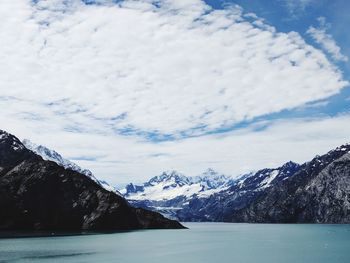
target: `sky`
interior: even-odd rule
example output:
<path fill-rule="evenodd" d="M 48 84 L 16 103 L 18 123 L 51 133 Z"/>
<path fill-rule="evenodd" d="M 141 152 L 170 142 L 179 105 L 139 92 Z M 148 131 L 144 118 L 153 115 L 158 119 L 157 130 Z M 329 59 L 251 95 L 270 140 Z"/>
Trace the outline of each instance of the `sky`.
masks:
<path fill-rule="evenodd" d="M 33 0 L 3 0 L 0 4 L 0 86 L 1 128 L 17 136 L 56 150 L 65 157 L 90 170 L 99 178 L 108 181 L 111 185 L 122 186 L 130 182 L 139 183 L 168 170 L 176 170 L 187 175 L 197 175 L 209 168 L 234 176 L 267 167 L 277 167 L 290 160 L 301 163 L 350 141 L 350 63 L 350 36 L 348 32 L 350 4 L 348 0 L 226 0 Z"/>

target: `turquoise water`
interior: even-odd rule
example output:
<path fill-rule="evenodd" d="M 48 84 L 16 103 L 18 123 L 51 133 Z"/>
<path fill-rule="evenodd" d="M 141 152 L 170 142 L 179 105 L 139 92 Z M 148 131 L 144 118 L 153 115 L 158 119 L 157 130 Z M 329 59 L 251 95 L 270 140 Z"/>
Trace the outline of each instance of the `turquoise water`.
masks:
<path fill-rule="evenodd" d="M 234 263 L 263 263 L 267 262 L 292 263 L 322 263 L 326 262 L 339 263 L 350 263 L 350 225 L 283 225 L 261 224 L 235 224 L 213 223 L 187 223 L 188 230 L 149 230 L 107 234 L 22 238 L 0 239 L 0 262 L 120 262 L 181 263 L 212 262 L 223 263 L 227 262 Z"/>

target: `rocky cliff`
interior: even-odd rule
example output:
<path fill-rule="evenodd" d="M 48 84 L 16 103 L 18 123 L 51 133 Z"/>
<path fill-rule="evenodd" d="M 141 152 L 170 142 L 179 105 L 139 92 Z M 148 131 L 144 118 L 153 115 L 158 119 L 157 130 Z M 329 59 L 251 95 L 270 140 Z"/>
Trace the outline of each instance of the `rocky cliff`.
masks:
<path fill-rule="evenodd" d="M 309 162 L 299 165 L 290 162 L 277 169 L 263 169 L 252 175 L 239 179 L 233 186 L 226 190 L 215 194 L 207 198 L 193 198 L 185 208 L 177 212 L 177 218 L 184 221 L 211 221 L 265 223 L 350 223 L 350 145 L 344 145 L 321 156 L 317 156 Z"/>
<path fill-rule="evenodd" d="M 169 220 L 157 213 L 138 208 L 131 207 L 125 199 L 112 192 L 106 190 L 94 181 L 85 175 L 58 165 L 54 162 L 43 160 L 40 156 L 29 150 L 14 136 L 0 130 L 0 230 L 63 230 L 67 231 L 88 230 L 117 230 L 151 228 L 184 228 L 177 221 Z"/>

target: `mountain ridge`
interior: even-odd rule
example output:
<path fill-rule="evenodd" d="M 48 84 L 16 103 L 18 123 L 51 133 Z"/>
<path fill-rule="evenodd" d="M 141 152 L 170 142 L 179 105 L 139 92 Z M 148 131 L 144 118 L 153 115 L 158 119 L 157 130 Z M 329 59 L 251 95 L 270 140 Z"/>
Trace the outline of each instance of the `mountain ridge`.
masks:
<path fill-rule="evenodd" d="M 23 139 L 25 140 L 22 140 L 23 145 L 28 149 L 39 155 L 45 160 L 47 160 L 52 161 L 65 168 L 68 169 L 78 172 L 87 176 L 94 181 L 107 190 L 115 192 L 120 195 L 120 194 L 116 189 L 111 186 L 104 180 L 97 179 L 90 170 L 82 168 L 80 166 L 73 162 L 65 158 L 60 154 L 56 151 L 48 148 L 48 147 L 41 145 L 36 144 L 32 142 L 28 139 Z"/>
<path fill-rule="evenodd" d="M 18 138 L 0 129 L 0 210 L 4 212 L 0 213 L 0 230 L 41 230 L 56 231 L 109 230 L 143 229 L 152 228 L 185 228 L 176 221 L 167 219 L 158 213 L 139 208 L 134 208 L 122 197 L 105 189 L 95 181 L 85 175 L 70 169 L 65 168 L 52 161 L 47 161 L 24 146 Z"/>
<path fill-rule="evenodd" d="M 164 172 L 160 175 L 152 177 L 151 179 L 141 185 L 128 184 L 125 188 L 119 190 L 122 195 L 132 204 L 137 207 L 147 208 L 161 213 L 168 218 L 176 218 L 176 212 L 181 209 L 195 196 L 209 196 L 214 193 L 228 188 L 235 180 L 231 177 L 219 173 L 210 168 L 209 168 L 199 176 L 186 176 L 174 170 Z"/>
<path fill-rule="evenodd" d="M 235 180 L 231 177 L 220 174 L 209 167 L 207 170 L 200 175 L 194 176 L 186 176 L 180 173 L 175 170 L 169 171 L 165 171 L 160 175 L 152 177 L 151 179 L 141 185 L 137 185 L 130 183 L 124 188 L 119 190 L 123 195 L 132 198 L 138 197 L 135 194 L 144 192 L 147 188 L 151 188 L 160 185 L 158 184 L 163 184 L 162 190 L 166 190 L 172 188 L 180 188 L 186 186 L 195 186 L 198 188 L 197 191 L 190 192 L 189 194 L 194 194 L 208 190 L 215 189 L 227 186 Z M 185 192 L 184 195 L 188 195 Z"/>
<path fill-rule="evenodd" d="M 310 223 L 350 223 L 350 167 L 350 144 L 344 144 L 323 155 L 317 155 L 310 161 L 300 164 L 290 161 L 277 168 L 264 168 L 253 173 L 245 174 L 235 179 L 231 179 L 228 187 L 209 192 L 205 195 L 200 195 L 200 190 L 190 196 L 178 191 L 178 195 L 166 195 L 166 189 L 164 195 L 158 194 L 158 198 L 153 198 L 152 192 L 144 191 L 150 185 L 133 186 L 134 193 L 125 196 L 133 205 L 154 210 L 172 218 L 183 221 L 209 221 L 267 223 L 305 222 Z M 338 189 L 332 190 L 343 196 L 343 200 L 334 195 L 330 189 L 330 182 L 337 185 Z M 341 184 L 333 180 L 332 173 L 336 175 Z M 318 184 L 316 190 L 307 184 Z M 344 166 L 339 174 L 339 162 Z M 309 194 L 308 189 L 313 189 L 313 196 Z M 295 200 L 285 195 L 296 196 Z M 315 208 L 306 205 L 311 202 Z M 313 209 L 323 210 L 323 214 Z M 325 205 L 334 203 L 334 207 Z M 338 217 L 333 214 L 338 210 Z M 345 159 L 337 162 L 340 157 Z M 290 211 L 285 212 L 287 206 Z M 326 192 L 328 197 L 323 197 Z M 332 213 L 334 216 L 326 216 Z M 327 168 L 330 164 L 332 168 Z"/>
<path fill-rule="evenodd" d="M 215 194 L 209 198 L 205 199 L 196 198 L 191 201 L 188 206 L 177 214 L 177 218 L 186 221 L 213 221 L 236 222 L 267 223 L 350 223 L 350 207 L 348 203 L 350 199 L 350 152 L 350 145 L 346 144 L 328 152 L 321 156 L 317 156 L 310 161 L 298 166 L 285 178 L 285 174 L 276 177 L 268 187 L 252 187 L 252 183 L 259 178 L 259 172 L 251 178 L 249 177 L 239 184 L 233 186 L 225 192 Z M 343 167 L 337 166 L 337 161 L 344 157 Z M 336 191 L 331 187 L 330 181 L 338 187 Z M 336 173 L 339 179 L 334 182 L 333 173 Z M 315 185 L 312 191 L 310 185 Z M 332 164 L 332 168 L 326 169 Z M 326 197 L 327 201 L 323 201 Z"/>
<path fill-rule="evenodd" d="M 276 168 L 266 168 L 253 172 L 235 178 L 221 174 L 210 168 L 198 176 L 187 176 L 174 170 L 164 172 L 140 185 L 128 184 L 121 192 L 131 205 L 135 207 L 134 213 L 148 209 L 173 219 L 184 221 L 209 221 L 265 223 L 350 223 L 350 144 L 344 144 L 322 155 L 317 155 L 310 161 L 300 164 L 290 161 Z M 0 174 L 12 174 L 8 167 L 15 167 L 14 172 L 34 164 L 25 162 L 32 157 L 31 153 L 38 157 L 52 161 L 66 170 L 83 175 L 91 180 L 101 188 L 104 182 L 94 177 L 89 170 L 85 170 L 66 159 L 56 152 L 43 146 L 38 146 L 28 142 L 21 143 L 16 137 L 4 132 L 0 132 L 0 155 L 2 156 L 0 168 Z M 12 162 L 12 154 L 17 154 L 17 160 L 21 165 Z M 31 150 L 26 150 L 26 143 Z M 7 141 L 6 145 L 2 142 Z M 82 173 L 78 171 L 86 171 Z"/>

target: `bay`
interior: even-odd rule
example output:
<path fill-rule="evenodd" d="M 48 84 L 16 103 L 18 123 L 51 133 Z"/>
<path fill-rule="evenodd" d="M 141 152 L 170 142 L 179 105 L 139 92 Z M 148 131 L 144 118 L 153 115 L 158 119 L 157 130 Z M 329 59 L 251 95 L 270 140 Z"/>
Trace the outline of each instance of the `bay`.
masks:
<path fill-rule="evenodd" d="M 300 262 L 311 263 L 350 263 L 350 225 L 285 224 L 250 224 L 216 223 L 184 223 L 190 229 L 182 230 L 148 230 L 112 233 L 89 234 L 83 235 L 14 238 L 0 238 L 0 262 L 119 262 L 182 263 L 211 262 L 223 263 L 227 262 L 248 263 L 265 263 L 269 262 L 296 263 Z"/>

